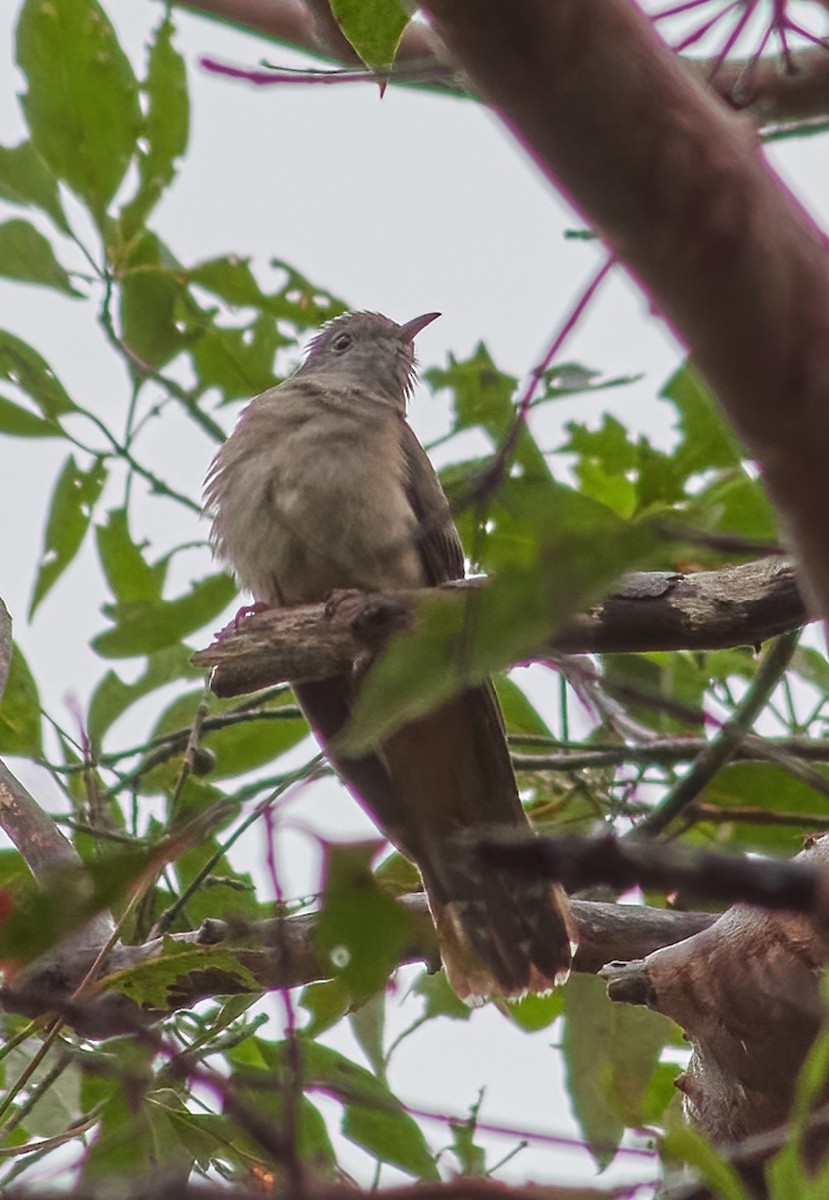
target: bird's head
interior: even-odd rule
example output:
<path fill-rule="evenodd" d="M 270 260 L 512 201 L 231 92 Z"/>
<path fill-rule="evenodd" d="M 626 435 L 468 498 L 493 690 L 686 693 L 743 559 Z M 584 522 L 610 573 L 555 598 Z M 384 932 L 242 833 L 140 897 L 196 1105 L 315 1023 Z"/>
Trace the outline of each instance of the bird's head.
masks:
<path fill-rule="evenodd" d="M 415 379 L 414 338 L 427 325 L 438 317 L 439 313 L 424 314 L 401 325 L 378 313 L 356 312 L 342 315 L 329 322 L 311 342 L 307 356 L 300 370 L 302 374 L 331 372 L 359 383 L 366 383 L 385 394 L 406 398 L 410 392 Z"/>

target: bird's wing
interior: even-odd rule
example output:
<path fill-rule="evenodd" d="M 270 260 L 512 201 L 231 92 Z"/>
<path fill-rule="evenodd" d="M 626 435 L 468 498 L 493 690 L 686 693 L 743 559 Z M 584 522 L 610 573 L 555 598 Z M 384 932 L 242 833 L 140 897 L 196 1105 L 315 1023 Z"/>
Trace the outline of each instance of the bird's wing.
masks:
<path fill-rule="evenodd" d="M 461 541 L 452 519 L 450 507 L 433 467 L 412 429 L 403 421 L 402 428 L 402 446 L 406 471 L 405 480 L 407 497 L 418 522 L 418 547 L 428 583 L 433 586 L 464 577 L 464 559 Z"/>

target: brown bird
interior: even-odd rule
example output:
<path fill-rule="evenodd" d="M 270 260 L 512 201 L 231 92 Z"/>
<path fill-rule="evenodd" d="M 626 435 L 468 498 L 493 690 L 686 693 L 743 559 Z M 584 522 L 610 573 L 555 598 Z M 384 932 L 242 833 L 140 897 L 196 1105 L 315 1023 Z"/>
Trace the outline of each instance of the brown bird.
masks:
<path fill-rule="evenodd" d="M 440 314 L 430 313 L 400 325 L 379 314 L 361 312 L 334 318 L 313 340 L 304 363 L 290 379 L 256 397 L 241 414 L 237 426 L 212 463 L 205 486 L 215 550 L 257 600 L 273 607 L 322 602 L 334 588 L 385 591 L 438 585 L 464 576 L 463 549 L 439 480 L 406 419 L 406 405 L 415 380 L 413 338 Z M 327 752 L 342 779 L 393 844 L 419 867 L 437 928 L 447 977 L 460 997 L 545 991 L 566 978 L 575 946 L 575 932 L 566 896 L 560 887 L 506 869 L 482 870 L 468 849 L 469 831 L 502 828 L 530 831 L 521 805 L 494 690 L 489 683 L 464 690 L 430 713 L 406 723 L 369 754 L 353 759 Z M 357 674 L 296 685 L 297 698 L 324 750 L 347 723 L 360 680 Z"/>

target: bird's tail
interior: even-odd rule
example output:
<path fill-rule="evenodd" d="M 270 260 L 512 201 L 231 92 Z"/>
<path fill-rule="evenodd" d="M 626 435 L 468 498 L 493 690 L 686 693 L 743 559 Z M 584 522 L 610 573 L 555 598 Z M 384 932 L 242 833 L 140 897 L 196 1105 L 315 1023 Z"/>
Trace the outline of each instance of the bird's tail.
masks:
<path fill-rule="evenodd" d="M 435 871 L 420 863 L 421 872 L 439 937 L 441 956 L 450 983 L 461 999 L 499 995 L 514 1000 L 529 992 L 544 993 L 565 982 L 569 974 L 577 938 L 569 903 L 560 885 L 528 877 L 526 873 L 503 868 L 465 869 L 463 851 L 457 851 Z"/>

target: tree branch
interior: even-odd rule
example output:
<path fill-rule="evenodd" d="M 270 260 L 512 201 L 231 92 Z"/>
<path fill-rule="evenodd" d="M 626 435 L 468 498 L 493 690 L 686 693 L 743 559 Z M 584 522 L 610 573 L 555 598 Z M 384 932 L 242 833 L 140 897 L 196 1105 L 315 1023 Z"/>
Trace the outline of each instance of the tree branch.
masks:
<path fill-rule="evenodd" d="M 680 59 L 686 70 L 737 110 L 751 115 L 760 126 L 776 126 L 818 119 L 829 115 L 829 54 L 815 47 L 790 54 L 793 70 L 781 70 L 779 57 L 767 57 L 755 62 L 734 59 L 719 65 L 712 79 L 716 60 Z M 247 29 L 290 47 L 346 65 L 353 65 L 358 58 L 343 36 L 327 22 L 322 23 L 317 14 L 320 5 L 296 0 L 176 0 L 177 7 Z M 396 63 L 404 67 L 416 62 L 427 72 L 430 64 L 442 74 L 452 57 L 435 31 L 421 24 L 409 24 L 404 33 Z M 453 93 L 469 95 L 468 83 L 459 68 L 451 81 L 441 74 L 428 81 L 428 86 L 443 88 Z M 390 78 L 394 83 L 394 69 Z"/>
<path fill-rule="evenodd" d="M 298 986 L 331 977 L 331 967 L 316 947 L 315 930 L 319 916 L 316 912 L 244 925 L 210 919 L 193 932 L 175 933 L 137 946 L 119 945 L 113 950 L 106 965 L 107 976 L 159 959 L 170 945 L 204 950 L 203 958 L 184 959 L 168 991 L 166 1010 L 155 1010 L 154 1018 L 217 995 L 252 994 Z M 682 940 L 705 928 L 716 919 L 716 914 L 672 911 L 646 907 L 575 900 L 571 902 L 579 933 L 579 946 L 573 969 L 595 974 L 610 960 L 644 957 L 657 948 Z M 67 1008 L 65 1002 L 73 993 L 93 958 L 92 952 L 83 956 L 50 955 L 0 993 L 0 1007 L 35 1018 L 57 1007 L 65 1019 L 87 1037 L 107 1037 L 133 1029 L 137 1017 L 148 1019 L 125 995 L 104 991 Z M 400 898 L 414 923 L 415 941 L 401 952 L 399 964 L 437 961 L 437 939 L 424 895 L 418 894 Z M 220 966 L 210 951 L 218 945 L 232 953 L 237 969 L 223 955 Z"/>
<path fill-rule="evenodd" d="M 753 457 L 759 461 L 766 486 L 789 533 L 819 613 L 829 615 L 829 478 L 824 457 L 829 435 L 829 264 L 823 235 L 764 160 L 753 128 L 706 92 L 659 39 L 644 14 L 627 0 L 528 0 L 507 6 L 496 0 L 428 0 L 435 27 L 480 94 L 501 117 L 543 171 L 605 239 L 687 347 Z"/>
<path fill-rule="evenodd" d="M 809 619 L 790 563 L 774 557 L 720 570 L 686 575 L 663 572 L 639 573 L 629 576 L 603 604 L 573 618 L 569 626 L 536 656 L 546 659 L 551 650 L 566 653 L 601 653 L 683 649 L 709 649 L 759 643 L 769 637 L 798 627 Z M 408 627 L 414 621 L 419 600 L 429 591 L 355 596 L 346 603 L 277 609 L 251 616 L 193 657 L 194 665 L 216 672 L 212 686 L 217 695 L 224 697 L 247 693 L 284 680 L 300 682 L 348 672 L 369 646 L 375 648 L 394 630 Z M 483 586 L 479 579 L 450 585 L 461 590 Z"/>
<path fill-rule="evenodd" d="M 801 912 L 768 911 L 737 904 L 712 925 L 684 942 L 652 953 L 640 962 L 610 964 L 603 972 L 611 999 L 646 1005 L 682 1024 L 693 1045 L 692 1063 L 678 1082 L 690 1111 L 705 1133 L 721 1144 L 733 1144 L 781 1125 L 788 1119 L 800 1067 L 826 1018 L 820 984 L 829 948 L 825 919 L 829 836 L 816 837 L 795 861 L 785 864 L 753 863 L 760 870 L 770 870 L 767 883 L 780 882 L 781 895 L 794 903 L 796 890 L 805 901 Z M 810 885 L 791 891 L 778 869 L 792 881 L 791 871 L 811 873 L 814 888 L 812 908 L 807 898 Z M 810 1152 L 826 1147 L 826 1120 L 811 1143 Z M 826 1102 L 826 1088 L 816 1102 Z M 765 1152 L 775 1148 L 773 1138 Z"/>

